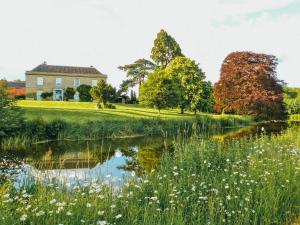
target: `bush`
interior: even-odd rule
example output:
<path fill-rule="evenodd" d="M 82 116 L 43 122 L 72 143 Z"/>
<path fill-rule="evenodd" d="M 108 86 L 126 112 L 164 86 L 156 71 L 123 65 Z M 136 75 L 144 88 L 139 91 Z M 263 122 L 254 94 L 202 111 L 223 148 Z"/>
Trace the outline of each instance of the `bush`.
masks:
<path fill-rule="evenodd" d="M 60 134 L 64 132 L 67 126 L 67 123 L 65 121 L 59 120 L 55 120 L 50 122 L 46 125 L 46 137 L 49 139 L 56 139 L 58 138 Z"/>
<path fill-rule="evenodd" d="M 73 88 L 69 87 L 67 88 L 66 88 L 64 96 L 67 101 L 71 99 L 74 99 L 75 91 Z"/>
<path fill-rule="evenodd" d="M 7 90 L 7 83 L 4 81 L 0 81 L 0 138 L 12 136 L 16 136 L 20 131 L 23 125 L 24 121 L 23 112 L 20 108 L 16 107 L 13 100 L 9 98 Z"/>
<path fill-rule="evenodd" d="M 53 92 L 44 92 L 41 94 L 41 98 L 45 100 L 45 99 L 49 99 L 52 98 L 53 94 Z"/>
<path fill-rule="evenodd" d="M 92 87 L 89 85 L 81 84 L 83 85 L 80 85 L 77 89 L 77 90 L 79 94 L 79 98 L 81 102 L 90 102 L 92 101 L 92 97 L 91 96 L 90 91 Z"/>
<path fill-rule="evenodd" d="M 111 109 L 116 109 L 116 106 L 110 103 L 108 103 L 104 105 L 104 108 Z"/>

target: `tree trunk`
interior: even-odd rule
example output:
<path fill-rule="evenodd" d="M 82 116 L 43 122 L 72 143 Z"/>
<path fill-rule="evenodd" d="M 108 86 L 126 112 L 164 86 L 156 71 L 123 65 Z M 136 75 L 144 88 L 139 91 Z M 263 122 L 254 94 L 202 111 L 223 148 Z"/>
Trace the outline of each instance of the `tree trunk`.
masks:
<path fill-rule="evenodd" d="M 184 108 L 183 107 L 179 108 L 181 109 L 181 112 L 179 113 L 184 114 Z"/>

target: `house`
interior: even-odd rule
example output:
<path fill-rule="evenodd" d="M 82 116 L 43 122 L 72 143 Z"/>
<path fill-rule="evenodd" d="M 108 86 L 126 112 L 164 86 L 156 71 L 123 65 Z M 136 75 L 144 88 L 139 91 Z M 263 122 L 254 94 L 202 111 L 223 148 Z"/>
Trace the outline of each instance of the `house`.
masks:
<path fill-rule="evenodd" d="M 10 97 L 15 98 L 20 98 L 25 96 L 25 81 L 21 81 L 17 80 L 19 81 L 8 81 L 7 83 L 8 89 L 8 93 Z"/>
<path fill-rule="evenodd" d="M 38 100 L 42 99 L 41 95 L 45 92 L 49 92 L 53 93 L 53 100 L 58 101 L 62 101 L 64 98 L 64 92 L 68 87 L 72 88 L 76 91 L 77 87 L 83 84 L 92 86 L 96 86 L 99 80 L 103 79 L 107 80 L 107 75 L 103 74 L 93 67 L 83 67 L 63 66 L 49 65 L 45 62 L 33 69 L 25 72 L 26 78 L 26 96 L 33 96 Z M 79 95 L 77 91 L 74 96 L 74 101 L 79 101 Z"/>

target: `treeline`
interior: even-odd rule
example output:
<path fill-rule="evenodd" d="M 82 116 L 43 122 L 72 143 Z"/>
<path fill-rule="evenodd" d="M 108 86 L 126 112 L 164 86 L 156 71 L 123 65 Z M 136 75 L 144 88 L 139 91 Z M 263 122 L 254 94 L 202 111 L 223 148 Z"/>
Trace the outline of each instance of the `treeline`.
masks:
<path fill-rule="evenodd" d="M 150 56 L 151 60 L 143 59 L 138 59 L 134 63 L 118 67 L 127 73 L 127 79 L 122 82 L 121 87 L 125 88 L 139 86 L 139 102 L 147 106 L 157 108 L 159 111 L 164 108 L 180 108 L 182 113 L 187 110 L 194 112 L 211 112 L 232 114 L 251 115 L 257 120 L 281 120 L 287 118 L 287 109 L 283 100 L 284 88 L 284 82 L 278 79 L 276 71 L 278 60 L 275 56 L 250 52 L 234 52 L 229 54 L 223 62 L 221 69 L 220 80 L 213 86 L 211 82 L 207 81 L 204 71 L 200 68 L 199 63 L 185 56 L 176 40 L 165 31 L 161 30 L 154 41 L 154 45 Z"/>

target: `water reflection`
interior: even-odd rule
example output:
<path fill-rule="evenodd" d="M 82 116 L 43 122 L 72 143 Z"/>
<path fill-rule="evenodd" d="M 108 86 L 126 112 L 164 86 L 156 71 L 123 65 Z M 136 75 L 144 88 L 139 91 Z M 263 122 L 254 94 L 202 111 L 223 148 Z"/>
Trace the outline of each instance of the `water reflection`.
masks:
<path fill-rule="evenodd" d="M 141 138 L 119 139 L 105 139 L 98 141 L 61 141 L 38 144 L 30 146 L 26 151 L 10 151 L 11 156 L 10 159 L 1 158 L 0 165 L 0 174 L 6 174 L 6 178 L 17 175 L 17 183 L 21 184 L 25 180 L 32 177 L 43 182 L 61 182 L 71 185 L 83 182 L 88 182 L 97 180 L 113 182 L 114 184 L 121 183 L 134 171 L 137 176 L 143 173 L 148 173 L 158 165 L 164 152 L 174 152 L 174 137 L 139 137 Z M 255 126 L 234 130 L 219 131 L 219 134 L 208 134 L 208 138 L 222 142 L 256 135 L 277 133 L 287 128 L 287 124 L 283 123 L 266 123 Z M 19 171 L 22 167 L 22 172 Z"/>

